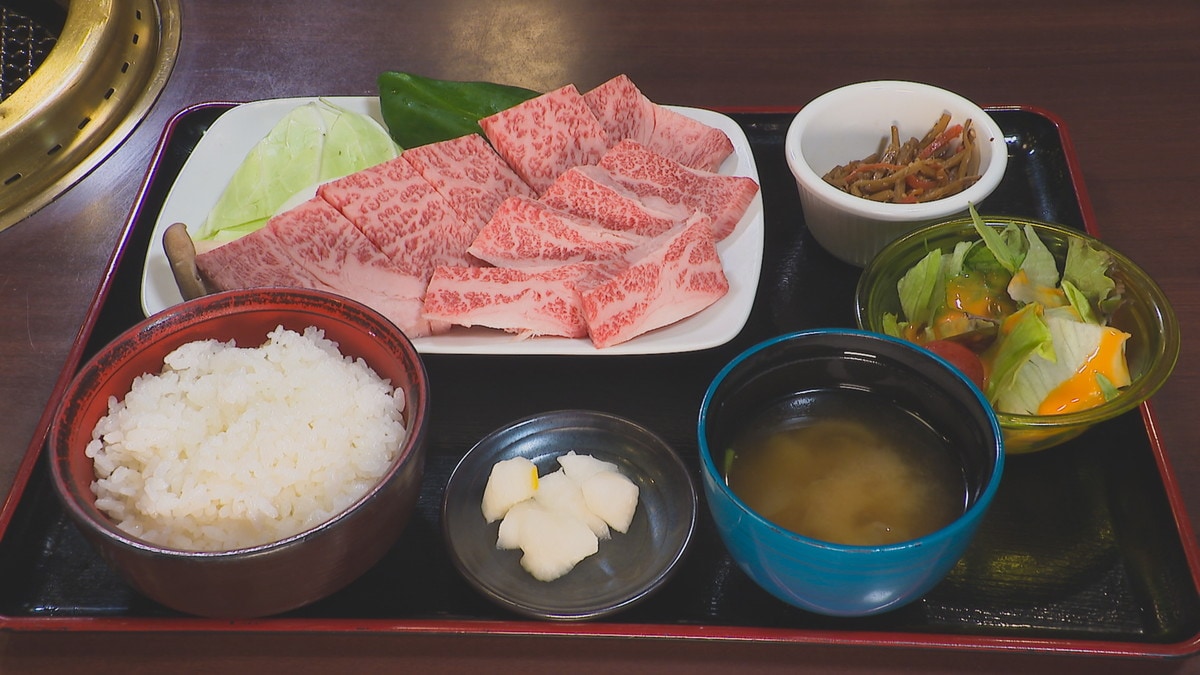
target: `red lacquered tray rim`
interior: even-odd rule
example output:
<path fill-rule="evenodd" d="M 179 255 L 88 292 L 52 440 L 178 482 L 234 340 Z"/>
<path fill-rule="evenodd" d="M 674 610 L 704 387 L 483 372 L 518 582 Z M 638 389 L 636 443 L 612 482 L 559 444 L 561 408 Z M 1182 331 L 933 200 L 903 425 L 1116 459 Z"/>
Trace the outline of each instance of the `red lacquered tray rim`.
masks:
<path fill-rule="evenodd" d="M 953 635 L 941 633 L 799 629 L 681 624 L 641 624 L 598 622 L 562 623 L 525 620 L 300 618 L 284 617 L 243 620 L 224 620 L 182 617 L 169 619 L 114 617 L 20 617 L 0 615 L 0 630 L 19 632 L 234 632 L 289 633 L 296 632 L 569 637 L 694 640 L 769 643 L 1069 654 L 1141 658 L 1174 658 L 1200 654 L 1200 632 L 1174 643 L 1023 637 Z M 131 230 L 139 220 L 147 194 L 155 180 L 160 160 L 172 140 L 179 123 L 190 114 L 205 109 L 231 107 L 239 102 L 209 101 L 187 107 L 174 114 L 163 130 L 116 247 L 50 397 L 0 513 L 0 539 L 5 534 L 34 471 L 56 407 L 79 365 L 129 241 Z M 1140 411 L 1195 588 L 1200 589 L 1200 548 L 1154 416 L 1152 400 L 1142 404 Z M 1092 205 L 1065 121 L 1053 112 L 1032 105 L 988 105 L 988 111 L 1014 110 L 1032 113 L 1051 121 L 1058 134 L 1086 231 L 1099 237 Z M 772 114 L 796 112 L 794 107 L 723 107 L 716 110 L 723 113 Z"/>

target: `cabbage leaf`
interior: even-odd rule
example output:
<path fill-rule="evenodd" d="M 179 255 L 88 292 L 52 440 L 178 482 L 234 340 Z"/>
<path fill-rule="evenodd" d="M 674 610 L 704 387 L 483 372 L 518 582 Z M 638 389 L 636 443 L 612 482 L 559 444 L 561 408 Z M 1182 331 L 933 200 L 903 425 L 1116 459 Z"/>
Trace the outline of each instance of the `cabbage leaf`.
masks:
<path fill-rule="evenodd" d="M 252 148 L 236 170 L 207 217 L 194 234 L 196 240 L 229 241 L 259 229 L 275 214 L 310 193 L 318 184 L 339 178 L 398 156 L 401 150 L 381 124 L 369 116 L 342 108 L 323 98 L 298 106 L 286 115 Z"/>

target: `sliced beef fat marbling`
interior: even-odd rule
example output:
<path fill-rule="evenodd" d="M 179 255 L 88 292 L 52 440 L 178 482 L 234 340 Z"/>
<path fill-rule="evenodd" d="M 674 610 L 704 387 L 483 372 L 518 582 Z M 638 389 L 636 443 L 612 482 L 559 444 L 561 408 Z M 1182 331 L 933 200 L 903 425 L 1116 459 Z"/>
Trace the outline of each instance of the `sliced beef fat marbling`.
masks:
<path fill-rule="evenodd" d="M 599 349 L 627 341 L 651 330 L 672 324 L 706 308 L 728 293 L 729 287 L 707 218 L 698 214 L 690 223 L 647 245 L 643 255 L 625 269 L 607 281 L 583 292 L 581 296 L 590 338 Z"/>
<path fill-rule="evenodd" d="M 522 197 L 509 197 L 499 208 L 491 220 L 480 232 L 468 250 L 474 256 L 490 264 L 503 267 L 542 268 L 574 263 L 622 258 L 643 241 L 643 237 L 606 228 L 593 221 L 558 210 L 542 202 Z"/>
<path fill-rule="evenodd" d="M 207 288 L 215 290 L 228 290 L 274 286 L 326 290 L 331 290 L 303 267 L 292 259 L 268 225 L 256 231 L 215 247 L 197 250 L 196 262 Z"/>
<path fill-rule="evenodd" d="M 219 288 L 225 289 L 267 286 L 296 286 L 331 291 L 362 302 L 383 314 L 410 335 L 428 335 L 437 330 L 422 315 L 423 279 L 415 277 L 396 265 L 336 209 L 319 197 L 315 197 L 274 217 L 260 230 L 196 256 L 198 268 Z M 249 270 L 242 260 L 270 261 L 276 263 Z M 266 270 L 274 270 L 276 277 L 265 275 Z"/>
<path fill-rule="evenodd" d="M 427 280 L 438 265 L 470 264 L 472 260 L 465 252 L 477 233 L 477 227 L 464 221 L 445 198 L 424 178 L 402 154 L 397 158 L 325 184 L 318 189 L 318 195 L 340 211 L 401 268 L 417 278 Z"/>
<path fill-rule="evenodd" d="M 579 263 L 543 270 L 491 267 L 439 267 L 431 279 L 425 299 L 425 317 L 467 327 L 484 326 L 517 334 L 522 337 L 551 336 L 582 338 L 588 335 L 581 298 L 577 285 L 597 272 L 595 263 Z M 612 272 L 600 272 L 606 279 Z"/>
<path fill-rule="evenodd" d="M 650 203 L 639 195 L 632 192 L 619 182 L 606 170 L 594 165 L 575 167 L 562 174 L 542 195 L 541 201 L 554 208 L 600 224 L 604 227 L 642 237 L 655 237 L 673 229 L 687 220 L 693 211 L 681 204 L 668 204 L 659 199 Z"/>
<path fill-rule="evenodd" d="M 402 155 L 430 185 L 434 187 L 463 221 L 477 230 L 485 225 L 505 198 L 512 196 L 535 197 L 535 193 L 478 133 L 407 149 Z"/>
<path fill-rule="evenodd" d="M 608 147 L 606 133 L 574 85 L 566 86 L 534 98 L 480 120 L 479 124 L 495 149 L 527 184 L 540 194 L 561 174 L 572 167 L 597 163 Z"/>
<path fill-rule="evenodd" d="M 657 105 L 644 95 L 626 75 L 622 74 L 614 77 L 602 84 L 584 93 L 584 100 L 605 130 L 609 147 L 616 145 L 619 141 L 629 139 L 645 145 L 650 143 L 654 133 L 654 116 Z"/>
<path fill-rule="evenodd" d="M 715 172 L 734 151 L 733 144 L 723 131 L 700 122 L 648 99 L 626 75 L 621 74 L 583 94 L 585 101 L 605 129 L 610 147 L 622 140 L 632 140 L 662 155 L 692 168 Z"/>
<path fill-rule="evenodd" d="M 597 168 L 605 170 L 612 181 L 647 204 L 705 214 L 710 218 L 715 237 L 720 240 L 731 234 L 749 207 L 759 188 L 755 181 L 746 177 L 724 175 L 690 168 L 635 142 L 626 140 L 619 143 L 600 160 Z"/>

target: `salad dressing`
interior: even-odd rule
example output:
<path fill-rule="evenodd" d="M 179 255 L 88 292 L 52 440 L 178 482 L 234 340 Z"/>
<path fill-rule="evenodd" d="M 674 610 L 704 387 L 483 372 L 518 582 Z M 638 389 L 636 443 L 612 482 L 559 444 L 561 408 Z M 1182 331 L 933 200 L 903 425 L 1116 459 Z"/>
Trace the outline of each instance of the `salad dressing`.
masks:
<path fill-rule="evenodd" d="M 993 319 L 998 319 L 1015 311 L 1014 303 L 1004 295 L 1004 284 L 1002 279 L 997 279 L 992 275 L 967 272 L 959 275 L 947 281 L 947 305 L 971 315 Z"/>
<path fill-rule="evenodd" d="M 945 302 L 934 315 L 931 327 L 932 339 L 942 339 L 951 338 L 972 331 L 981 320 L 986 322 L 999 321 L 1016 310 L 1014 304 L 1004 293 L 1004 282 L 993 275 L 973 273 L 964 273 L 946 280 Z M 923 341 L 918 337 L 917 342 Z"/>
<path fill-rule="evenodd" d="M 1123 333 L 1110 327 L 1105 332 L 1096 350 L 1091 353 L 1083 365 L 1070 377 L 1060 384 L 1049 393 L 1037 411 L 1038 415 L 1064 414 L 1089 409 L 1103 403 L 1107 398 L 1098 376 L 1102 376 L 1110 382 L 1118 382 L 1128 379 L 1128 374 L 1124 366 Z"/>

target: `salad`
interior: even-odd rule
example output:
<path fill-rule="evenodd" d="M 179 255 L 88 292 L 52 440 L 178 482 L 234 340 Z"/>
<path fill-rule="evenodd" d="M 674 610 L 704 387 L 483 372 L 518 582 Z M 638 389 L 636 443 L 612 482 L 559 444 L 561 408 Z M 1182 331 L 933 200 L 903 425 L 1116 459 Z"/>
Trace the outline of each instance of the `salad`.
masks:
<path fill-rule="evenodd" d="M 1088 409 L 1111 399 L 1131 381 L 1124 346 L 1131 335 L 1108 324 L 1110 318 L 1122 301 L 1123 287 L 1109 275 L 1112 257 L 1082 239 L 1071 238 L 1062 268 L 1031 226 L 1010 224 L 1002 230 L 987 226 L 972 205 L 969 212 L 980 239 L 958 242 L 952 251 L 932 250 L 904 274 L 897 285 L 902 313 L 883 316 L 884 333 L 916 342 L 940 354 L 974 378 L 998 412 L 1029 415 L 1053 415 Z"/>

